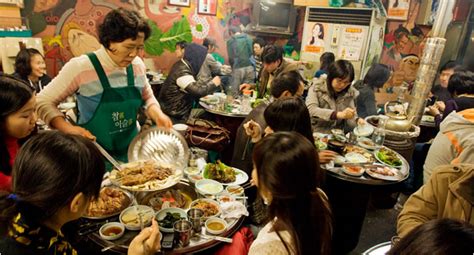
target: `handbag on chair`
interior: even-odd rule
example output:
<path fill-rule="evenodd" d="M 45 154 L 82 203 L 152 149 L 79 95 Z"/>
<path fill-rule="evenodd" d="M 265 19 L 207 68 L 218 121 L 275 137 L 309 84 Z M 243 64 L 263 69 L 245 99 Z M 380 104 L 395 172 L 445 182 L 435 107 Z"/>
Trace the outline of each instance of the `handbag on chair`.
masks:
<path fill-rule="evenodd" d="M 202 119 L 189 119 L 186 123 L 189 127 L 186 132 L 185 137 L 189 145 L 197 147 L 208 150 L 218 151 L 222 151 L 230 142 L 230 132 L 226 129 L 222 127 L 211 121 Z"/>

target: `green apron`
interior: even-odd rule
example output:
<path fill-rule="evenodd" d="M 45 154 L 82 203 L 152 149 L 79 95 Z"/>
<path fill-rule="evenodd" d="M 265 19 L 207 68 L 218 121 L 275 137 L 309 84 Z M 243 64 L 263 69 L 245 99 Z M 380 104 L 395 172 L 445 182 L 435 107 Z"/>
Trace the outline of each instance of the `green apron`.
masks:
<path fill-rule="evenodd" d="M 104 70 L 97 57 L 94 53 L 86 54 L 91 61 L 100 80 L 103 90 L 101 99 L 91 119 L 87 122 L 80 125 L 91 132 L 97 138 L 97 142 L 109 152 L 116 159 L 123 162 L 128 162 L 127 152 L 129 145 L 138 132 L 136 123 L 138 110 L 143 104 L 141 93 L 135 86 L 133 68 L 131 64 L 127 67 L 127 87 L 112 88 L 106 75 Z"/>

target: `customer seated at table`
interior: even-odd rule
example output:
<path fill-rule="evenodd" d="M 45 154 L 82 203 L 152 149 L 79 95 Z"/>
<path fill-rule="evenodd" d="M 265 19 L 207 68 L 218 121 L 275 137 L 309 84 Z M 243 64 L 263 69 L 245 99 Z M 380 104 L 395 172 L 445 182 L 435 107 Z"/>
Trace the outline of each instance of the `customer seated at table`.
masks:
<path fill-rule="evenodd" d="M 320 67 L 318 71 L 317 70 L 314 76 L 315 78 L 319 78 L 321 75 L 326 74 L 328 73 L 328 69 L 331 64 L 335 62 L 335 57 L 334 53 L 330 52 L 324 52 L 320 57 Z"/>
<path fill-rule="evenodd" d="M 185 49 L 188 44 L 186 41 L 180 41 L 175 44 L 175 55 L 178 59 L 182 59 L 184 55 L 185 51 Z"/>
<path fill-rule="evenodd" d="M 178 60 L 172 67 L 168 76 L 161 88 L 159 96 L 159 100 L 162 111 L 168 115 L 172 119 L 173 123 L 184 123 L 188 118 L 195 101 L 199 100 L 199 98 L 209 94 L 211 94 L 220 88 L 220 79 L 218 76 L 214 77 L 210 83 L 202 84 L 197 81 L 197 76 L 204 62 L 207 55 L 207 49 L 201 45 L 192 43 L 186 46 L 183 59 Z"/>
<path fill-rule="evenodd" d="M 0 200 L 0 251 L 5 254 L 13 255 L 18 254 L 26 255 L 31 254 L 77 254 L 78 252 L 69 242 L 61 230 L 64 224 L 79 218 L 84 214 L 92 200 L 98 197 L 105 168 L 100 152 L 88 139 L 75 135 L 66 134 L 56 131 L 52 131 L 39 134 L 29 140 L 22 148 L 15 161 L 12 174 L 13 178 L 12 193 L 0 193 Z M 144 229 L 140 235 L 133 240 L 129 247 L 129 254 L 151 254 L 155 251 L 160 249 L 160 236 L 157 224 L 154 220 L 152 228 Z M 148 253 L 142 252 L 149 249 Z"/>
<path fill-rule="evenodd" d="M 323 76 L 319 79 L 309 88 L 306 103 L 312 118 L 313 131 L 327 133 L 332 129 L 343 129 L 346 131 L 350 131 L 358 124 L 364 123 L 363 119 L 357 117 L 355 101 L 359 93 L 351 84 L 354 78 L 354 69 L 352 64 L 346 60 L 338 60 L 329 66 L 327 77 Z"/>
<path fill-rule="evenodd" d="M 20 145 L 31 133 L 35 131 L 35 127 L 37 118 L 35 111 L 36 101 L 34 90 L 21 80 L 9 75 L 0 75 L 0 190 L 11 190 L 11 173 L 14 160 L 19 150 Z"/>
<path fill-rule="evenodd" d="M 454 165 L 444 165 L 437 167 L 428 181 L 417 191 L 410 196 L 404 205 L 403 209 L 398 217 L 397 228 L 397 233 L 402 238 L 415 228 L 425 223 L 435 219 L 449 218 L 464 221 L 474 225 L 474 212 L 473 208 L 474 202 L 474 195 L 473 191 L 474 183 L 474 164 L 456 164 Z"/>
<path fill-rule="evenodd" d="M 314 156 L 317 152 L 314 144 L 300 134 L 293 132 L 278 132 L 266 137 L 256 145 L 253 156 L 254 168 L 252 172 L 252 180 L 257 187 L 259 194 L 268 206 L 268 222 L 251 245 L 249 254 L 267 255 L 288 254 L 330 254 L 332 229 L 331 214 L 326 196 L 320 188 L 322 171 L 319 165 L 318 159 Z"/>
<path fill-rule="evenodd" d="M 458 112 L 470 108 L 474 108 L 474 73 L 469 71 L 462 70 L 456 69 L 456 72 L 450 77 L 448 85 L 448 90 L 453 97 L 445 102 L 439 101 L 433 106 L 429 106 L 429 113 L 435 117 L 435 123 L 438 128 L 440 124 L 452 111 Z"/>
<path fill-rule="evenodd" d="M 440 83 L 436 85 L 435 84 L 431 90 L 431 94 L 434 100 L 445 102 L 452 98 L 452 94 L 448 90 L 448 83 L 452 74 L 454 74 L 455 71 L 459 66 L 456 61 L 449 61 L 443 65 L 440 70 L 439 77 L 439 79 Z"/>
<path fill-rule="evenodd" d="M 423 179 L 425 183 L 429 180 L 434 168 L 440 165 L 462 163 L 474 163 L 474 107 L 460 112 L 459 113 L 453 112 L 441 123 L 440 130 L 430 146 L 423 169 Z"/>
<path fill-rule="evenodd" d="M 260 76 L 258 86 L 255 84 L 248 84 L 248 83 L 240 85 L 240 90 L 251 89 L 255 89 L 258 93 L 258 98 L 262 98 L 270 96 L 270 91 L 272 80 L 280 74 L 285 73 L 291 71 L 297 70 L 297 64 L 286 61 L 283 57 L 283 50 L 281 47 L 274 45 L 265 46 L 261 55 L 263 66 Z"/>
<path fill-rule="evenodd" d="M 264 112 L 271 101 L 291 97 L 298 97 L 304 94 L 304 86 L 303 79 L 297 71 L 291 71 L 289 72 L 280 74 L 272 81 L 271 92 L 272 97 L 268 100 L 262 100 L 260 104 L 253 109 L 240 125 L 237 130 L 232 160 L 232 166 L 239 168 L 250 174 L 253 167 L 251 158 L 252 154 L 252 144 L 249 137 L 245 131 L 244 124 L 252 120 L 255 122 L 264 130 L 267 125 L 264 118 Z"/>
<path fill-rule="evenodd" d="M 407 234 L 407 235 L 392 246 L 386 255 L 413 254 L 421 255 L 444 254 L 474 254 L 474 225 L 456 220 L 445 218 L 446 219 L 433 220 L 418 226 Z"/>
<path fill-rule="evenodd" d="M 232 71 L 231 67 L 227 65 L 223 65 L 220 61 L 218 61 L 216 57 L 218 54 L 214 52 L 217 46 L 216 41 L 212 38 L 204 38 L 203 46 L 207 48 L 207 54 L 205 59 L 203 63 L 197 76 L 197 82 L 200 84 L 211 84 L 212 86 L 213 81 L 212 79 L 217 76 L 228 76 L 227 79 L 228 79 Z M 224 82 L 225 79 L 221 79 L 222 85 L 225 88 L 228 84 L 227 80 L 226 83 L 225 85 Z"/>
<path fill-rule="evenodd" d="M 26 82 L 38 93 L 52 80 L 46 73 L 46 66 L 45 61 L 43 56 L 37 49 L 33 48 L 27 48 L 25 49 L 21 49 L 18 53 L 15 60 L 15 71 L 14 76 Z"/>
<path fill-rule="evenodd" d="M 359 92 L 359 96 L 357 97 L 356 102 L 357 113 L 360 118 L 364 118 L 368 116 L 375 115 L 377 114 L 377 109 L 375 97 L 375 93 L 379 89 L 383 87 L 386 82 L 390 79 L 391 73 L 390 69 L 386 65 L 382 64 L 375 64 L 371 66 L 363 80 L 358 81 L 354 86 Z"/>

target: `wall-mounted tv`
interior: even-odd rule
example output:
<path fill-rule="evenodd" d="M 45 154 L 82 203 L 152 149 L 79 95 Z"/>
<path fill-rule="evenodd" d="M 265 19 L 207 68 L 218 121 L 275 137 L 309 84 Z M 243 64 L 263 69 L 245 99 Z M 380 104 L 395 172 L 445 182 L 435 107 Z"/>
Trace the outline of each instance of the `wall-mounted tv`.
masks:
<path fill-rule="evenodd" d="M 280 33 L 289 34 L 293 33 L 295 25 L 296 17 L 296 10 L 294 6 L 292 0 L 255 0 L 254 3 L 253 15 L 253 19 L 252 30 L 269 33 Z"/>

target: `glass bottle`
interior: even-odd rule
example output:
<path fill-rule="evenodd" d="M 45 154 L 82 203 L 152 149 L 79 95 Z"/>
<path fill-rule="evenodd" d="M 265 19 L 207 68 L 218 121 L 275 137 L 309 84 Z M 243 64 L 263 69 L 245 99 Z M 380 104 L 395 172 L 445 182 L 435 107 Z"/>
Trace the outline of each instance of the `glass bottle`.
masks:
<path fill-rule="evenodd" d="M 372 141 L 379 147 L 383 146 L 385 138 L 385 126 L 387 121 L 387 117 L 382 115 L 379 115 L 378 118 L 378 124 L 374 131 L 372 135 Z"/>
<path fill-rule="evenodd" d="M 245 90 L 244 89 L 242 98 L 240 111 L 243 113 L 249 113 L 251 110 L 251 95 L 252 91 L 250 90 Z"/>

